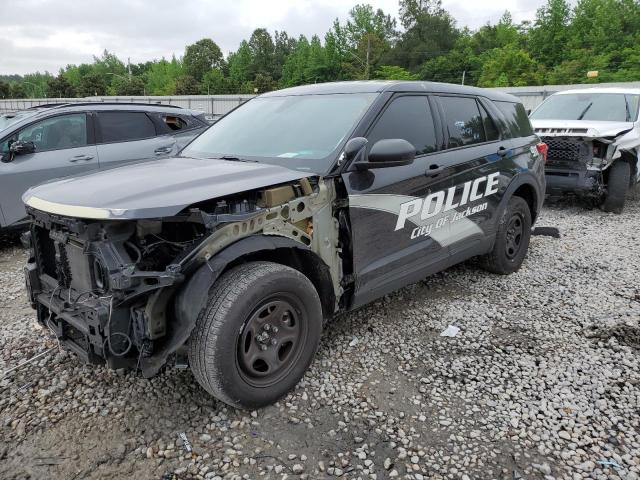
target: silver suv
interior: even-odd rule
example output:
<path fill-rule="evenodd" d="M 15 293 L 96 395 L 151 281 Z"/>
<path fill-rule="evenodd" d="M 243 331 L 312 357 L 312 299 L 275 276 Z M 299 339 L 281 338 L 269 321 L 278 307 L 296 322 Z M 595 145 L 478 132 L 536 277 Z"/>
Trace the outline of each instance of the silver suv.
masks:
<path fill-rule="evenodd" d="M 26 218 L 26 213 L 20 196 L 29 188 L 52 179 L 83 174 L 87 172 L 107 169 L 129 163 L 173 156 L 196 136 L 209 126 L 203 113 L 166 105 L 94 103 L 88 103 L 45 106 L 25 111 L 0 124 L 0 228 L 15 224 Z"/>

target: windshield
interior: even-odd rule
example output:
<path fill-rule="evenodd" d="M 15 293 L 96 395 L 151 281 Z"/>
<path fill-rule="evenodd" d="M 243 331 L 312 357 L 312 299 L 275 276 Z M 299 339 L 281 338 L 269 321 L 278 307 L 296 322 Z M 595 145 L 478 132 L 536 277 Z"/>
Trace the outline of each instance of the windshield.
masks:
<path fill-rule="evenodd" d="M 13 124 L 29 116 L 34 114 L 36 112 L 30 111 L 28 112 L 14 112 L 0 115 L 0 131 L 1 131 Z"/>
<path fill-rule="evenodd" d="M 636 120 L 638 113 L 639 95 L 611 93 L 577 93 L 575 94 L 560 94 L 551 96 L 545 101 L 532 113 L 530 118 L 534 120 L 581 120 L 627 122 Z"/>
<path fill-rule="evenodd" d="M 236 157 L 241 160 L 251 160 L 282 165 L 294 169 L 324 173 L 331 167 L 336 151 L 371 104 L 377 93 L 357 93 L 269 97 L 260 97 L 253 99 L 221 119 L 196 139 L 183 150 L 182 155 L 207 158 Z"/>

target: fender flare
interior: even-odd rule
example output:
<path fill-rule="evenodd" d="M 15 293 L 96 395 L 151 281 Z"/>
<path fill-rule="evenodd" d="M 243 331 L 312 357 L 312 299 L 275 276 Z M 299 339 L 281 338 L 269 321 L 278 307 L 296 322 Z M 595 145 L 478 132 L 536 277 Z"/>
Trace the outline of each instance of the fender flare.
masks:
<path fill-rule="evenodd" d="M 533 188 L 534 194 L 534 212 L 532 212 L 532 217 L 537 218 L 543 204 L 545 196 L 545 183 L 541 185 L 537 177 L 531 171 L 527 171 L 516 174 L 516 175 L 509 184 L 503 195 L 498 207 L 498 211 L 502 211 L 506 206 L 508 202 L 516 190 L 525 184 Z M 497 217 L 495 227 L 497 228 L 501 218 Z"/>
<path fill-rule="evenodd" d="M 174 313 L 172 321 L 168 322 L 166 341 L 154 355 L 141 359 L 141 368 L 145 377 L 150 377 L 156 374 L 165 363 L 169 356 L 183 346 L 188 339 L 195 325 L 198 316 L 206 303 L 211 287 L 230 263 L 247 254 L 284 248 L 294 248 L 311 253 L 311 249 L 300 243 L 286 237 L 275 235 L 264 235 L 260 234 L 246 237 L 226 247 L 214 255 L 206 262 L 197 269 L 181 287 L 174 298 Z"/>
<path fill-rule="evenodd" d="M 194 324 L 208 297 L 209 290 L 228 265 L 242 256 L 260 251 L 271 250 L 282 248 L 294 248 L 307 251 L 311 251 L 307 246 L 286 237 L 274 235 L 253 235 L 233 243 L 214 255 L 204 264 L 200 266 L 181 289 L 176 298 L 176 315 L 180 318 L 187 318 Z"/>

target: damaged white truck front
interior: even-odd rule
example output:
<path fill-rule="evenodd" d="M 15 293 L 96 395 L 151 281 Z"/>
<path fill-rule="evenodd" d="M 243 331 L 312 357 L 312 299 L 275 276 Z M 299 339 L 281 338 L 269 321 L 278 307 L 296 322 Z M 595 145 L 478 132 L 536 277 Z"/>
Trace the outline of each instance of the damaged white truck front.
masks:
<path fill-rule="evenodd" d="M 545 169 L 547 184 L 547 194 L 554 196 L 573 194 L 590 197 L 599 202 L 605 211 L 622 213 L 627 192 L 640 181 L 640 124 L 638 120 L 640 89 L 589 88 L 559 92 L 550 97 L 531 113 L 530 117 L 536 133 L 548 146 L 548 159 Z"/>

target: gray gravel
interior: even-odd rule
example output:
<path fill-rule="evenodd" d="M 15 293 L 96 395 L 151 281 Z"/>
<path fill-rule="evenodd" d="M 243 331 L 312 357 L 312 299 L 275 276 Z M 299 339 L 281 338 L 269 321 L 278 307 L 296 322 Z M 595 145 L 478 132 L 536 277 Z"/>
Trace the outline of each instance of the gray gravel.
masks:
<path fill-rule="evenodd" d="M 171 368 L 150 381 L 134 374 L 81 365 L 73 356 L 58 351 L 55 341 L 37 323 L 24 298 L 21 269 L 25 256 L 14 238 L 0 239 L 0 478 L 156 478 L 285 478 L 542 479 L 561 478 L 640 478 L 640 194 L 633 194 L 623 215 L 617 216 L 570 203 L 545 208 L 538 225 L 559 227 L 562 238 L 533 236 L 530 252 L 521 271 L 508 277 L 486 274 L 472 261 L 407 288 L 328 324 L 316 361 L 297 389 L 276 405 L 254 413 L 231 409 L 207 396 L 188 371 Z M 2 379 L 1 373 L 49 347 L 53 352 Z M 438 336 L 450 323 L 462 329 L 455 338 Z M 194 451 L 187 453 L 179 434 L 184 432 Z"/>

